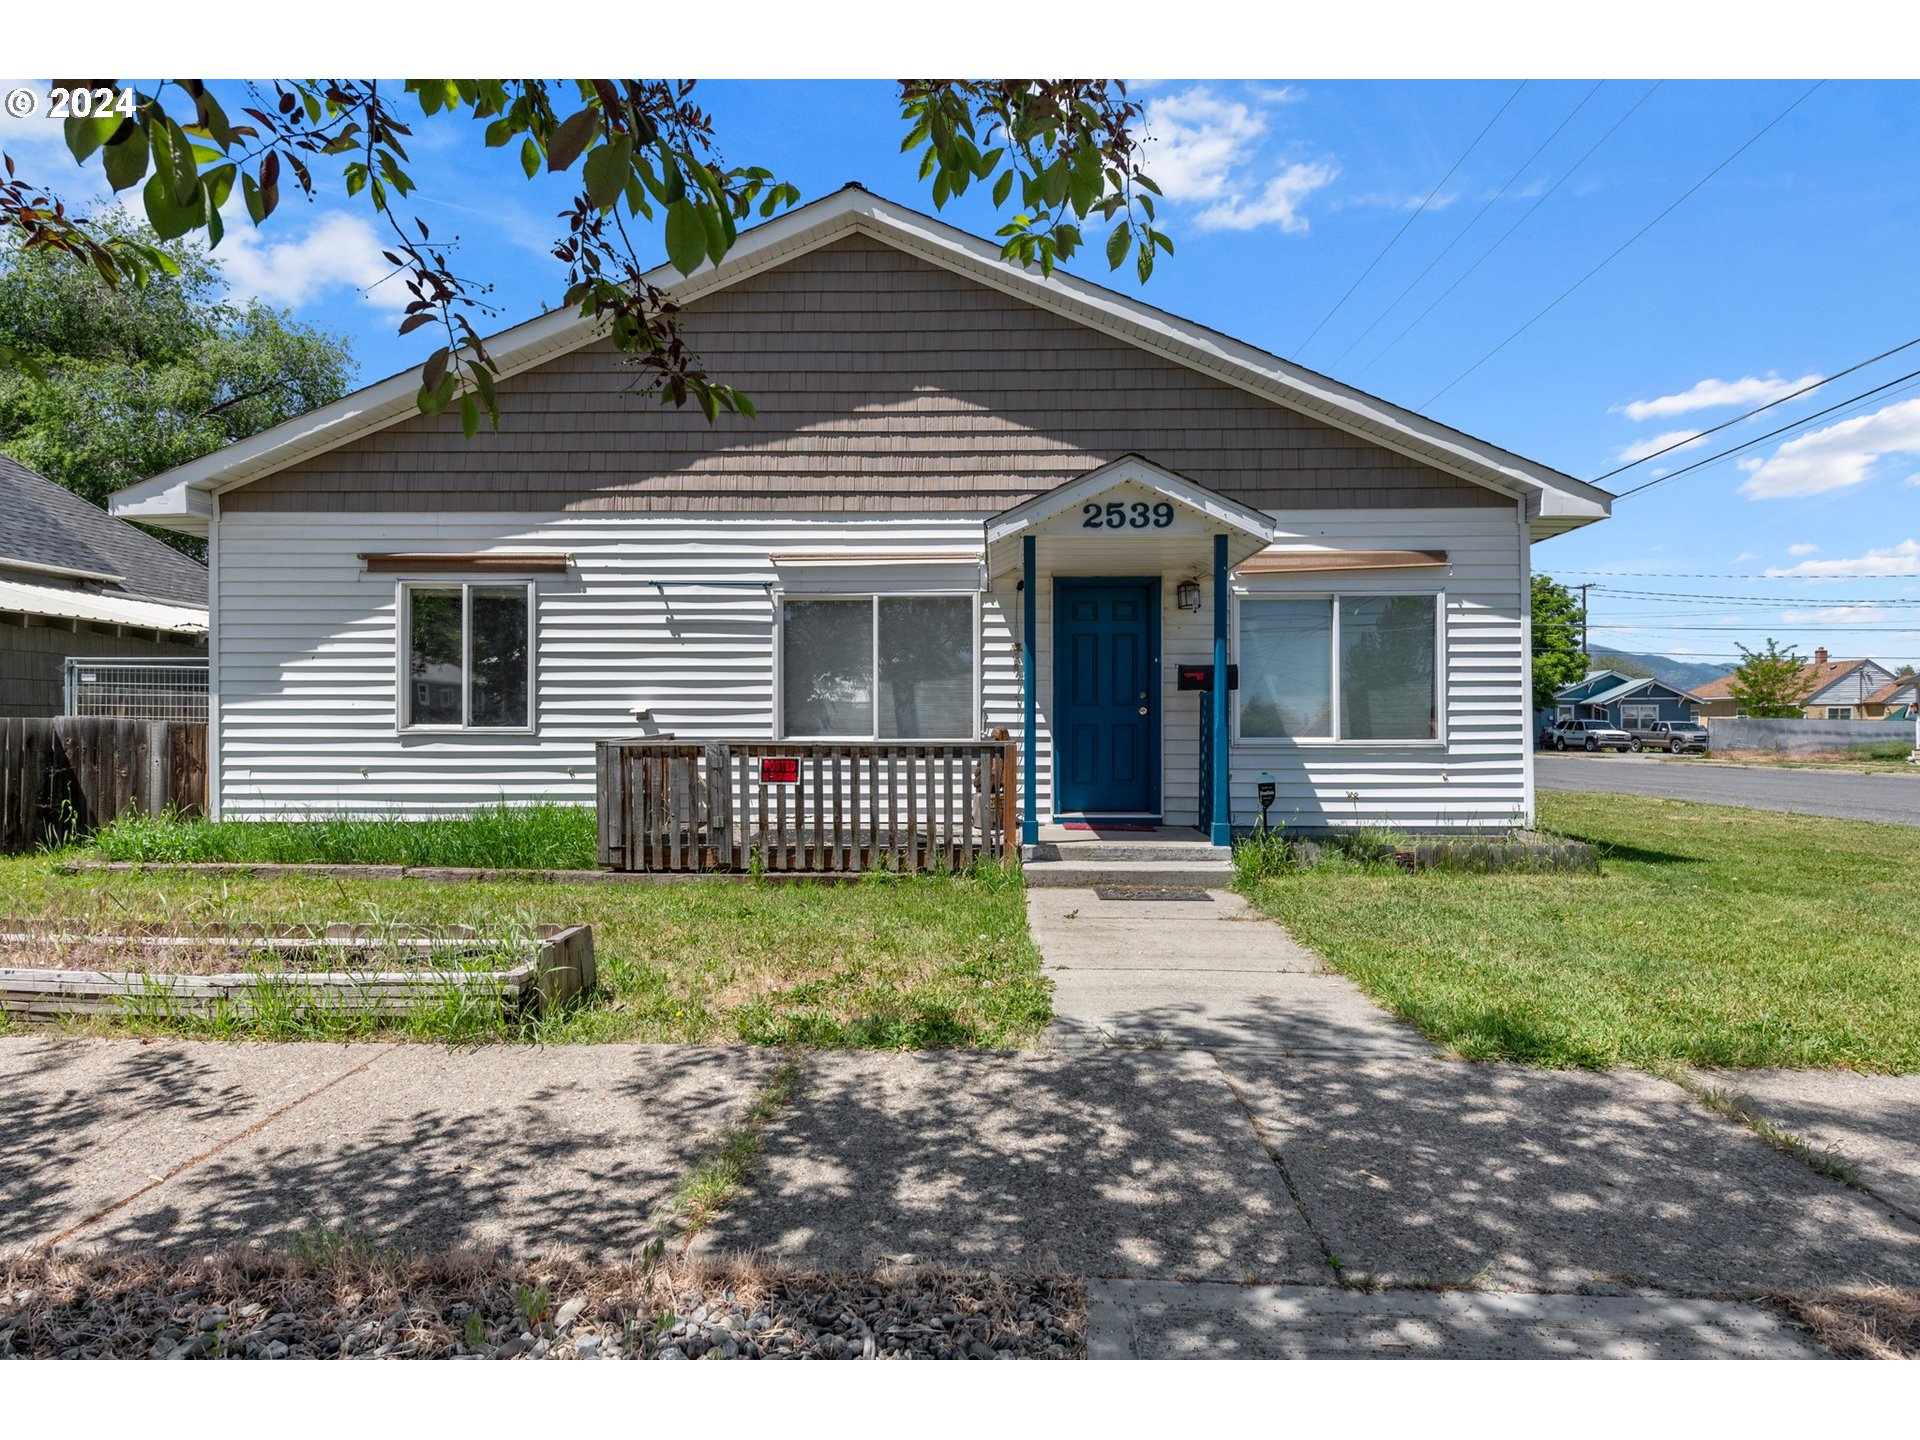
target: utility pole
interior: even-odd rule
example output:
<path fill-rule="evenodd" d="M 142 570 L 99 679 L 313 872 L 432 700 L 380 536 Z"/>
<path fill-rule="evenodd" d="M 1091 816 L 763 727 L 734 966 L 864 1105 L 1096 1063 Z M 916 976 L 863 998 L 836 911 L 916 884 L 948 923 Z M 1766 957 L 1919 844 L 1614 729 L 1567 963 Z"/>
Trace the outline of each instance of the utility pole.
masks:
<path fill-rule="evenodd" d="M 1595 581 L 1575 586 L 1581 593 L 1581 616 L 1582 638 L 1581 650 L 1591 659 L 1590 640 L 1588 622 L 1588 591 L 1593 588 L 1597 588 Z"/>

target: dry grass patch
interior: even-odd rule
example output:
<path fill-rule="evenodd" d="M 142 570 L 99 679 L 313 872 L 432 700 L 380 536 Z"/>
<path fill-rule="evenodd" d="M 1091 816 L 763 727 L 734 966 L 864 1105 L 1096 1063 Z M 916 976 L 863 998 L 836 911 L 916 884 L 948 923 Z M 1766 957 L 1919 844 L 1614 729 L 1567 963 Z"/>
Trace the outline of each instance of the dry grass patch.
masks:
<path fill-rule="evenodd" d="M 1884 1286 L 1862 1286 L 1774 1296 L 1774 1301 L 1811 1330 L 1818 1343 L 1839 1357 L 1862 1359 L 1920 1359 L 1920 1291 Z"/>
<path fill-rule="evenodd" d="M 98 1256 L 32 1254 L 0 1266 L 0 1357 L 79 1358 L 990 1358 L 1004 1352 L 1021 1357 L 1078 1358 L 1084 1354 L 1084 1289 L 1075 1281 L 1039 1274 L 988 1275 L 902 1268 L 843 1273 L 786 1270 L 748 1258 L 720 1262 L 654 1256 L 616 1265 L 590 1265 L 563 1258 L 514 1261 L 484 1250 L 417 1255 L 330 1232 L 315 1232 L 284 1250 L 250 1246 L 181 1261 L 147 1252 Z"/>

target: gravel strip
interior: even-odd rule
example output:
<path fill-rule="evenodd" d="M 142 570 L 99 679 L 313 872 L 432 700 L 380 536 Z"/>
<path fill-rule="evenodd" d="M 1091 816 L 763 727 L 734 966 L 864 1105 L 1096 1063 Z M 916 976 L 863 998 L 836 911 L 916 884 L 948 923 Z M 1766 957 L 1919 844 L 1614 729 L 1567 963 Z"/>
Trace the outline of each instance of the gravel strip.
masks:
<path fill-rule="evenodd" d="M 249 1247 L 180 1262 L 142 1253 L 82 1257 L 31 1255 L 12 1260 L 0 1274 L 0 1358 L 57 1358 L 932 1359 L 1083 1358 L 1085 1287 L 1056 1276 L 899 1269 L 837 1274 L 779 1270 L 749 1261 L 585 1266 L 571 1261 L 511 1262 L 465 1251 L 421 1258 L 324 1239 L 300 1254 Z"/>

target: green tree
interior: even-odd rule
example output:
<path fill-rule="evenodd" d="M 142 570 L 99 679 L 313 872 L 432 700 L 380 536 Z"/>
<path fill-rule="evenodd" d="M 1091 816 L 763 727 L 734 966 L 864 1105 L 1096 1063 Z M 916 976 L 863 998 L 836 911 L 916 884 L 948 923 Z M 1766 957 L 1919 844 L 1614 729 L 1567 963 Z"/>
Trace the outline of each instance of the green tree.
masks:
<path fill-rule="evenodd" d="M 0 446 L 12 457 L 103 507 L 111 492 L 344 395 L 355 371 L 347 342 L 258 303 L 236 304 L 228 300 L 219 267 L 197 242 L 163 242 L 150 231 L 124 219 L 102 223 L 103 236 L 125 236 L 168 257 L 143 286 L 118 286 L 44 248 L 28 248 L 17 238 L 0 243 L 0 340 L 26 362 L 0 371 Z M 161 537 L 187 548 L 199 542 L 167 532 Z"/>
<path fill-rule="evenodd" d="M 1578 645 L 1582 617 L 1580 607 L 1569 590 L 1546 575 L 1537 574 L 1531 579 L 1533 704 L 1536 711 L 1552 709 L 1558 690 L 1582 678 L 1589 669 L 1589 658 Z"/>
<path fill-rule="evenodd" d="M 723 410 L 752 415 L 750 399 L 705 371 L 681 335 L 674 305 L 647 277 L 639 236 L 658 224 L 668 259 L 683 275 L 722 259 L 735 241 L 738 222 L 792 205 L 800 192 L 759 166 L 727 166 L 721 159 L 711 118 L 695 101 L 695 82 L 640 79 L 281 80 L 248 86 L 248 103 L 232 117 L 204 80 L 164 81 L 150 94 L 101 80 L 54 82 L 81 90 L 105 112 L 66 122 L 66 142 L 77 162 L 98 165 L 115 192 L 135 189 L 157 235 L 170 240 L 201 232 L 216 247 L 224 231 L 223 207 L 237 193 L 255 227 L 272 219 L 288 186 L 310 197 L 328 183 L 369 204 L 388 231 L 388 255 L 412 296 L 398 330 L 435 326 L 445 341 L 423 364 L 417 402 L 425 414 L 455 406 L 470 438 L 486 415 L 498 427 L 494 364 L 472 317 L 489 314 L 486 283 L 457 273 L 416 210 L 408 150 L 420 125 L 477 126 L 486 147 L 512 149 L 526 174 L 577 172 L 579 183 L 554 252 L 567 267 L 563 304 L 600 321 L 652 390 L 676 405 L 696 401 L 711 421 Z M 1005 260 L 1046 272 L 1078 251 L 1089 218 L 1110 225 L 1105 257 L 1115 270 L 1130 257 L 1142 284 L 1171 241 L 1155 227 L 1155 184 L 1140 170 L 1139 107 L 1119 80 L 901 80 L 898 91 L 906 151 L 918 151 L 936 208 L 977 184 L 989 188 L 996 209 L 1018 201 L 1000 235 Z M 27 244 L 90 263 L 108 283 L 139 282 L 170 267 L 170 256 L 138 237 L 107 232 L 69 213 L 49 187 L 19 175 L 11 156 L 0 169 L 0 227 L 18 229 Z"/>
<path fill-rule="evenodd" d="M 1806 691 L 1805 660 L 1790 648 L 1783 651 L 1770 636 L 1763 651 L 1755 651 L 1741 644 L 1742 663 L 1735 669 L 1728 692 L 1745 714 L 1757 718 L 1800 718 L 1804 713 L 1802 704 Z"/>

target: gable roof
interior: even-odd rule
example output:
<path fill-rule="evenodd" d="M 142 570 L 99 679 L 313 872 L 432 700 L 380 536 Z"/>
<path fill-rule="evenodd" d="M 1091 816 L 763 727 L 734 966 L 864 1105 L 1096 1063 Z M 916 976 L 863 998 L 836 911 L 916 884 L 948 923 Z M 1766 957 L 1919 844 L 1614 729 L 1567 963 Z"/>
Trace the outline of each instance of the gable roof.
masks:
<path fill-rule="evenodd" d="M 1610 704 L 1651 688 L 1658 688 L 1681 700 L 1690 701 L 1696 699 L 1696 695 L 1653 677 L 1627 678 L 1625 683 L 1599 693 L 1588 696 L 1582 703 L 1602 705 Z"/>
<path fill-rule="evenodd" d="M 851 186 L 745 231 L 718 267 L 709 262 L 688 278 L 663 265 L 646 277 L 683 305 L 853 233 L 865 236 L 1454 475 L 1523 501 L 1536 540 L 1607 517 L 1612 496 L 1596 487 L 1198 324 L 1059 270 L 1047 277 L 1006 264 L 996 244 Z M 417 372 L 408 370 L 262 433 L 135 485 L 112 497 L 113 514 L 203 532 L 213 512 L 212 497 L 416 415 Z M 598 321 L 556 311 L 488 338 L 488 349 L 506 379 L 603 337 Z"/>
<path fill-rule="evenodd" d="M 1903 677 L 1898 677 L 1866 697 L 1863 703 L 1872 704 L 1886 703 L 1899 698 L 1920 698 L 1920 676 L 1910 675 Z"/>
<path fill-rule="evenodd" d="M 98 584 L 110 594 L 191 607 L 204 607 L 207 599 L 206 567 L 172 547 L 107 512 L 6 455 L 0 453 L 0 565 L 55 576 L 67 582 Z"/>
<path fill-rule="evenodd" d="M 1808 662 L 1801 668 L 1797 698 L 1806 699 L 1827 688 L 1852 671 L 1870 662 L 1865 659 L 1830 660 L 1826 663 Z M 1738 674 L 1731 674 L 1701 685 L 1693 693 L 1696 699 L 1707 700 L 1732 698 L 1732 687 Z"/>

